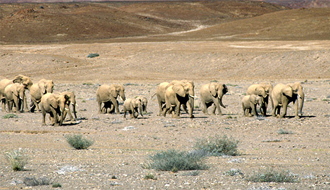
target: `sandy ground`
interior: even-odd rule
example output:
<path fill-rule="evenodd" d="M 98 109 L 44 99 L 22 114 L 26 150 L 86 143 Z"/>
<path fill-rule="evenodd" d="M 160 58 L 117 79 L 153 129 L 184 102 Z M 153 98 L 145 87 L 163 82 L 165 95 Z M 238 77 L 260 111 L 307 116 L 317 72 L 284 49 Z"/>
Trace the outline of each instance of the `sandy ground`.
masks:
<path fill-rule="evenodd" d="M 46 178 L 55 183 L 60 183 L 63 189 L 330 189 L 329 137 L 330 102 L 330 41 L 233 41 L 223 42 L 201 41 L 193 42 L 177 41 L 172 42 L 101 43 L 77 44 L 21 45 L 4 45 L 0 47 L 0 78 L 13 78 L 18 74 L 28 75 L 35 82 L 42 78 L 51 79 L 55 82 L 55 92 L 70 90 L 76 92 L 78 107 L 78 123 L 67 122 L 62 126 L 41 126 L 41 113 L 17 113 L 18 118 L 6 119 L 1 118 L 7 113 L 0 112 L 0 189 L 31 188 L 22 183 L 25 177 Z M 195 81 L 195 92 L 197 96 L 201 85 L 215 80 L 228 86 L 229 91 L 222 100 L 228 107 L 222 110 L 223 116 L 207 116 L 200 111 L 199 97 L 195 101 L 195 119 L 190 119 L 186 113 L 179 119 L 157 116 L 158 106 L 154 95 L 157 85 L 161 82 L 175 79 L 187 79 Z M 248 86 L 258 82 L 270 82 L 274 85 L 278 83 L 302 82 L 306 96 L 304 108 L 304 117 L 297 119 L 290 117 L 282 119 L 271 117 L 243 117 L 240 101 Z M 148 155 L 153 155 L 158 151 L 171 149 L 184 150 L 191 150 L 197 139 L 215 135 L 227 135 L 239 141 L 238 149 L 243 154 L 233 157 L 209 157 L 205 160 L 210 169 L 198 171 L 198 175 L 194 176 L 190 171 L 180 171 L 176 173 L 144 169 L 141 165 L 147 162 Z M 127 98 L 142 95 L 149 99 L 148 114 L 138 119 L 124 119 L 122 114 L 98 114 L 95 93 L 99 84 L 115 84 L 124 84 Z M 267 168 L 273 168 L 277 170 L 288 170 L 299 178 L 298 183 L 253 183 L 245 180 L 246 176 Z M 22 147 L 29 159 L 25 171 L 14 172 L 6 161 L 3 152 Z M 65 139 L 66 134 L 80 134 L 96 142 L 87 150 L 75 150 L 68 145 Z M 223 173 L 232 169 L 240 169 L 244 175 L 228 176 Z M 158 180 L 144 180 L 148 173 L 154 174 Z M 293 134 L 278 134 L 279 129 L 290 130 Z M 51 185 L 32 187 L 32 189 L 49 189 Z M 99 53 L 99 57 L 87 58 L 88 53 Z M 292 105 L 288 110 L 288 116 L 293 116 Z"/>

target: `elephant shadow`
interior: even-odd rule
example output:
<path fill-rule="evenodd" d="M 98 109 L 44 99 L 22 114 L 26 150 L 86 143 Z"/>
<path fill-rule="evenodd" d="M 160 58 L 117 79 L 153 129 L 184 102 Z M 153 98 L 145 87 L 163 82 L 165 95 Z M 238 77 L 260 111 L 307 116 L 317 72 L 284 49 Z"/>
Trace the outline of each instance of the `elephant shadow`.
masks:
<path fill-rule="evenodd" d="M 62 126 L 72 126 L 80 124 L 82 121 L 83 120 L 78 120 L 76 121 L 63 121 Z"/>
<path fill-rule="evenodd" d="M 300 119 L 305 118 L 313 118 L 317 117 L 313 115 L 310 115 L 306 116 L 300 116 L 299 115 Z M 295 116 L 286 116 L 284 117 L 290 119 L 295 118 Z"/>

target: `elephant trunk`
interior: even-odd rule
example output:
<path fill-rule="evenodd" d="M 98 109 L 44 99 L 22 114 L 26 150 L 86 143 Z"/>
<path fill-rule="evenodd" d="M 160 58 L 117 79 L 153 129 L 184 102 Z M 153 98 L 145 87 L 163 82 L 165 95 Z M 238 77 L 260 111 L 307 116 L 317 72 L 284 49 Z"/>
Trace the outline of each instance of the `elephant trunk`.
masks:
<path fill-rule="evenodd" d="M 76 104 L 74 103 L 72 103 L 72 105 L 73 111 L 72 109 L 74 116 L 74 118 L 77 119 L 76 110 Z"/>
<path fill-rule="evenodd" d="M 143 113 L 141 112 L 143 112 L 142 105 L 142 103 L 139 107 L 139 112 L 142 117 L 143 117 Z"/>
<path fill-rule="evenodd" d="M 304 102 L 304 93 L 299 94 L 298 92 L 298 112 L 300 112 L 301 117 L 303 115 L 302 111 Z"/>

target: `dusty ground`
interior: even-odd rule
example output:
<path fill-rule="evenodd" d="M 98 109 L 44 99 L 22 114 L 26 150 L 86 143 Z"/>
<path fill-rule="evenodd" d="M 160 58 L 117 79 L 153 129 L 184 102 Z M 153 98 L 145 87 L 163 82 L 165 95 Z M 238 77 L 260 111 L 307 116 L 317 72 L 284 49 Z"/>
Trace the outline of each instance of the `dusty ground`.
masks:
<path fill-rule="evenodd" d="M 52 79 L 55 84 L 55 91 L 59 92 L 67 90 L 74 91 L 77 97 L 79 123 L 66 122 L 63 126 L 41 126 L 41 113 L 18 113 L 18 118 L 6 119 L 1 118 L 7 113 L 0 112 L 0 189 L 31 188 L 22 183 L 25 177 L 46 178 L 55 183 L 60 183 L 63 189 L 330 189 L 329 137 L 330 102 L 330 44 L 328 40 L 266 41 L 261 40 L 245 41 L 214 41 L 197 39 L 192 41 L 173 40 L 173 35 L 162 35 L 165 40 L 152 40 L 148 37 L 126 38 L 126 42 L 96 43 L 70 43 L 33 45 L 29 44 L 14 45 L 1 45 L 0 50 L 0 78 L 12 78 L 18 74 L 28 75 L 35 82 L 42 78 Z M 156 98 L 152 98 L 158 83 L 175 79 L 189 79 L 195 82 L 196 96 L 202 84 L 215 80 L 228 86 L 229 91 L 222 101 L 229 107 L 222 109 L 224 116 L 207 116 L 200 112 L 199 98 L 196 98 L 195 118 L 190 120 L 185 113 L 181 119 L 157 116 L 158 109 Z M 248 86 L 256 82 L 287 83 L 297 81 L 302 82 L 306 96 L 304 115 L 300 120 L 292 117 L 281 119 L 269 117 L 243 118 L 240 101 Z M 188 170 L 175 173 L 144 169 L 140 166 L 147 161 L 148 155 L 153 155 L 158 151 L 171 149 L 190 150 L 198 138 L 205 138 L 216 135 L 228 135 L 239 141 L 238 148 L 242 155 L 234 157 L 208 157 L 206 162 L 210 169 L 199 171 L 197 176 L 193 176 Z M 122 114 L 98 114 L 95 93 L 99 84 L 124 84 L 127 98 L 142 94 L 149 99 L 148 114 L 138 119 L 124 119 Z M 298 183 L 255 183 L 246 181 L 245 177 L 266 168 L 273 168 L 277 170 L 288 170 L 299 178 Z M 20 148 L 24 149 L 29 160 L 25 171 L 14 172 L 6 161 L 3 152 Z M 80 134 L 96 142 L 87 150 L 75 150 L 68 145 L 65 139 L 66 134 Z M 232 169 L 240 169 L 244 175 L 228 176 L 223 173 Z M 145 180 L 144 177 L 151 172 L 158 180 Z M 278 134 L 279 129 L 290 130 L 293 134 Z M 32 189 L 51 189 L 49 185 L 33 187 Z M 87 58 L 88 53 L 99 53 L 99 57 Z M 293 116 L 293 108 L 289 107 L 288 116 Z"/>

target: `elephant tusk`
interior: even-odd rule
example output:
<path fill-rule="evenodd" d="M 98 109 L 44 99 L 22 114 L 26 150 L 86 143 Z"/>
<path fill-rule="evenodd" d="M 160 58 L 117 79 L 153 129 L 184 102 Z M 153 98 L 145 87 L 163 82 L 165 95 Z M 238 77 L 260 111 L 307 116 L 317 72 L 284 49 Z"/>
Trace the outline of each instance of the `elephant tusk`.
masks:
<path fill-rule="evenodd" d="M 67 111 L 70 109 L 66 108 L 64 109 Z"/>
<path fill-rule="evenodd" d="M 189 95 L 189 97 L 194 98 L 196 98 L 196 96 Z"/>

